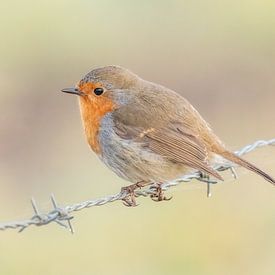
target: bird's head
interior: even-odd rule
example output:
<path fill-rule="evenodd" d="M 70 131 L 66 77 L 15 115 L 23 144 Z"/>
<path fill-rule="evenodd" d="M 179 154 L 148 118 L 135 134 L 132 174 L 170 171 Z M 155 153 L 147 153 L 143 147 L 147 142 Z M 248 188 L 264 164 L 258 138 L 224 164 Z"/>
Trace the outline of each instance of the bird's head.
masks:
<path fill-rule="evenodd" d="M 126 69 L 119 66 L 115 66 L 111 66 L 101 67 L 93 70 L 84 76 L 84 78 L 80 80 L 74 88 L 66 88 L 61 91 L 63 92 L 73 94 L 80 96 L 80 101 L 84 104 L 90 104 L 98 108 L 102 107 L 106 104 L 109 106 L 111 102 L 115 105 L 115 104 L 119 104 L 128 96 L 125 95 L 126 91 L 133 90 L 138 82 L 139 78 L 138 76 Z"/>
<path fill-rule="evenodd" d="M 78 82 L 74 88 L 67 88 L 62 90 L 62 92 L 78 95 L 80 103 L 80 108 L 86 134 L 89 143 L 95 152 L 99 152 L 97 139 L 97 135 L 101 119 L 108 113 L 128 103 L 134 95 L 140 79 L 139 77 L 128 70 L 118 66 L 107 66 L 92 70 L 92 71 L 85 75 L 83 79 Z"/>

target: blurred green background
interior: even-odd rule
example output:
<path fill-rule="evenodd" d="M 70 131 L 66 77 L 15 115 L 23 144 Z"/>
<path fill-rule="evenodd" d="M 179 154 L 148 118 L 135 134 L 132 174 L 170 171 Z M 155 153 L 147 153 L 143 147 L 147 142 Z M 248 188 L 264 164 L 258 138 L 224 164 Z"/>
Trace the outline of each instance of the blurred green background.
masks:
<path fill-rule="evenodd" d="M 116 64 L 129 68 L 144 78 L 164 85 L 176 90 L 189 99 L 210 123 L 216 132 L 232 150 L 259 139 L 275 138 L 275 113 L 274 109 L 275 91 L 275 2 L 270 0 L 225 1 L 144 1 L 83 0 L 79 1 L 18 1 L 12 1 L 1 1 L 0 18 L 0 110 L 0 221 L 7 221 L 30 217 L 32 212 L 29 200 L 31 196 L 35 197 L 41 209 L 46 211 L 50 209 L 49 195 L 53 192 L 60 204 L 65 205 L 118 192 L 126 183 L 106 168 L 88 148 L 83 135 L 76 98 L 59 92 L 61 88 L 73 85 L 87 72 L 97 66 Z M 270 184 L 253 174 L 238 168 L 239 178 L 235 183 L 228 172 L 224 172 L 225 182 L 213 187 L 213 195 L 211 199 L 206 198 L 204 185 L 196 182 L 179 186 L 170 191 L 174 200 L 158 204 L 146 199 L 139 199 L 140 207 L 129 209 L 118 203 L 78 212 L 73 222 L 77 233 L 73 235 L 54 224 L 39 228 L 30 228 L 22 234 L 12 231 L 0 232 L 0 274 L 44 275 L 133 274 L 201 274 L 205 275 L 236 274 L 275 274 L 275 191 Z M 275 148 L 264 148 L 245 156 L 271 174 L 275 175 Z"/>

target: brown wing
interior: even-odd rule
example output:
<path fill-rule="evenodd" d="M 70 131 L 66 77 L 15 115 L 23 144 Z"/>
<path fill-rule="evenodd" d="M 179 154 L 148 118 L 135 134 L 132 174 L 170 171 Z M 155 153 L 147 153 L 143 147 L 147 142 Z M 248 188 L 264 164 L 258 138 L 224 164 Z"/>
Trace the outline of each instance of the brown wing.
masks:
<path fill-rule="evenodd" d="M 208 155 L 207 150 L 203 143 L 195 136 L 189 133 L 187 133 L 178 129 L 162 129 L 157 131 L 152 131 L 145 135 L 148 139 L 148 145 L 151 150 L 170 159 L 171 161 L 181 163 L 187 166 L 213 176 L 221 180 L 223 180 L 221 176 L 211 167 L 208 161 Z"/>
<path fill-rule="evenodd" d="M 141 142 L 145 146 L 149 148 L 154 152 L 176 163 L 181 163 L 189 167 L 213 176 L 223 181 L 223 178 L 209 165 L 208 158 L 207 148 L 199 138 L 192 133 L 192 130 L 188 129 L 184 129 L 171 125 L 168 127 L 157 129 L 152 128 L 146 129 L 129 127 L 119 124 L 116 124 L 117 134 L 121 137 L 128 139 L 133 139 L 137 142 Z"/>
<path fill-rule="evenodd" d="M 207 124 L 189 102 L 179 95 L 172 91 L 163 87 L 145 82 L 144 90 L 140 90 L 137 97 L 134 91 L 128 91 L 133 95 L 130 101 L 114 111 L 112 115 L 117 133 L 120 137 L 142 143 L 142 145 L 148 147 L 154 152 L 168 159 L 172 162 L 181 163 L 187 166 L 221 179 L 221 176 L 209 165 L 208 151 L 212 151 L 213 146 L 212 141 L 217 139 L 213 134 Z"/>

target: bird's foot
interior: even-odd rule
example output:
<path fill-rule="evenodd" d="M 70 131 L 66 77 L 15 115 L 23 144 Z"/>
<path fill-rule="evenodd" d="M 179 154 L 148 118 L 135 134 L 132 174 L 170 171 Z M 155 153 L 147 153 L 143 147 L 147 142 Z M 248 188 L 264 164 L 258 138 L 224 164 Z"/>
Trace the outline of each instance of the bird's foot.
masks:
<path fill-rule="evenodd" d="M 154 192 L 154 193 L 150 195 L 151 199 L 156 202 L 164 201 L 168 201 L 172 199 L 172 196 L 168 198 L 164 195 L 164 192 L 161 186 L 161 183 L 156 183 L 156 185 L 151 187 L 151 188 Z"/>
<path fill-rule="evenodd" d="M 121 192 L 123 193 L 124 191 L 126 194 L 126 195 L 122 200 L 124 205 L 128 207 L 134 207 L 139 205 L 136 203 L 136 199 L 137 195 L 135 194 L 135 190 L 137 189 L 141 189 L 143 187 L 147 185 L 148 184 L 142 181 L 143 182 L 139 182 L 135 184 L 134 184 L 124 187 L 121 188 Z"/>

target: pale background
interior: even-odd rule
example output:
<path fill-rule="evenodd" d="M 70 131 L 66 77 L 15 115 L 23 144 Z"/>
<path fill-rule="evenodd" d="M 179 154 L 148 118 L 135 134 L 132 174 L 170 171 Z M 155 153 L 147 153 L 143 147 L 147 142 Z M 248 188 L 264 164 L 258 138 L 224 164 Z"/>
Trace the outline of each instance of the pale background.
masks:
<path fill-rule="evenodd" d="M 129 68 L 143 77 L 174 89 L 189 99 L 210 123 L 216 132 L 230 148 L 235 149 L 258 139 L 275 138 L 275 113 L 274 109 L 275 93 L 275 1 L 226 1 L 113 1 L 109 0 L 85 1 L 19 1 L 1 1 L 0 18 L 0 110 L 0 222 L 30 217 L 32 212 L 29 200 L 33 195 L 42 209 L 46 211 L 50 209 L 49 196 L 53 191 L 60 203 L 64 205 L 117 192 L 126 183 L 107 169 L 88 148 L 84 139 L 75 97 L 59 93 L 60 89 L 74 84 L 87 72 L 98 65 L 117 64 Z M 133 209 L 125 208 L 120 202 L 76 213 L 73 223 L 77 233 L 73 235 L 54 224 L 40 228 L 30 228 L 20 235 L 13 231 L 0 232 L 0 274 L 44 275 L 133 274 L 193 274 L 200 275 L 237 274 L 275 274 L 275 189 L 261 178 L 242 169 L 238 169 L 240 179 L 234 183 L 229 173 L 224 173 L 225 183 L 213 187 L 213 197 L 209 200 L 205 195 L 205 186 L 195 182 L 177 187 L 170 192 L 175 197 L 170 202 L 157 204 L 147 199 L 139 199 L 140 206 Z M 269 147 L 250 154 L 246 157 L 275 176 L 275 148 Z"/>

